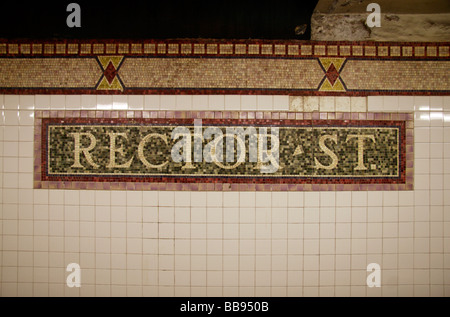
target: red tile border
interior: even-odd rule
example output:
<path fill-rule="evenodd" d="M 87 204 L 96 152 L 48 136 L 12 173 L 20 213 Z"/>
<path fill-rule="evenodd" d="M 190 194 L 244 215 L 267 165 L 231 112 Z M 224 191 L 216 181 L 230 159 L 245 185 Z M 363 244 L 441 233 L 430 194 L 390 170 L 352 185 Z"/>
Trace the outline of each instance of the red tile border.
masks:
<path fill-rule="evenodd" d="M 130 177 L 109 178 L 104 176 L 100 177 L 87 176 L 61 177 L 46 176 L 46 162 L 45 148 L 46 142 L 45 127 L 51 122 L 58 123 L 62 120 L 69 123 L 138 123 L 149 122 L 162 124 L 185 125 L 192 124 L 198 113 L 189 111 L 156 112 L 153 119 L 146 119 L 141 116 L 142 111 L 35 111 L 34 156 L 34 188 L 124 190 L 156 190 L 257 191 L 299 191 L 386 190 L 413 190 L 414 159 L 413 146 L 413 116 L 408 113 L 368 113 L 374 115 L 361 117 L 356 113 L 349 113 L 348 119 L 303 119 L 302 113 L 284 112 L 275 113 L 265 112 L 264 119 L 248 119 L 250 112 L 235 112 L 236 119 L 203 119 L 203 125 L 217 123 L 222 121 L 227 124 L 239 122 L 240 124 L 281 126 L 288 125 L 299 126 L 324 124 L 333 125 L 374 125 L 378 126 L 387 125 L 401 126 L 401 177 L 397 180 L 382 178 L 355 179 L 347 178 L 313 178 L 300 180 L 295 178 L 257 179 L 222 178 L 216 177 L 181 177 L 135 178 L 130 182 Z M 291 114 L 295 114 L 296 119 L 278 119 L 282 116 L 287 118 Z M 224 117 L 232 116 L 230 112 L 223 112 Z M 323 113 L 329 118 L 331 113 Z M 372 117 L 376 120 L 368 120 L 367 117 Z M 97 114 L 93 118 L 88 114 Z M 172 116 L 165 118 L 169 112 Z M 355 119 L 350 119 L 356 114 Z M 126 114 L 131 116 L 127 119 Z"/>

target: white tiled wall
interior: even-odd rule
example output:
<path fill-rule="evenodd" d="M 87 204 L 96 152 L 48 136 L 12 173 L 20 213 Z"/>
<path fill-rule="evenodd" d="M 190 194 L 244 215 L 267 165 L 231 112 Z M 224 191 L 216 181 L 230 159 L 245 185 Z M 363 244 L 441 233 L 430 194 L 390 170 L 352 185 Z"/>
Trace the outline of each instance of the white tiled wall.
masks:
<path fill-rule="evenodd" d="M 144 96 L 76 95 L 2 95 L 0 99 L 1 116 L 0 137 L 0 296 L 7 296 L 135 296 L 445 296 L 450 296 L 450 96 L 314 97 L 208 95 L 148 95 Z M 361 192 L 190 192 L 33 190 L 33 109 L 159 109 L 163 110 L 364 111 L 415 112 L 415 191 Z M 81 265 L 81 288 L 66 287 L 66 266 L 73 261 Z M 381 288 L 370 288 L 366 286 L 367 265 L 374 262 L 381 266 Z"/>

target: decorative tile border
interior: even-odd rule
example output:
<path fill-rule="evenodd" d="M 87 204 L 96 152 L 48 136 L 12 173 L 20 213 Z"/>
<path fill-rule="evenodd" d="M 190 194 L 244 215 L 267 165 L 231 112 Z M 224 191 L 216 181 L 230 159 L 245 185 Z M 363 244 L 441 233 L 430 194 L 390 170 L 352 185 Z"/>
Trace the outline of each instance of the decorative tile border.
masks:
<path fill-rule="evenodd" d="M 413 114 L 405 113 L 282 112 L 160 111 L 100 111 L 76 110 L 72 111 L 35 111 L 35 134 L 34 187 L 59 189 L 177 190 L 296 191 L 383 190 L 413 190 Z M 286 171 L 276 170 L 273 175 L 257 173 L 249 174 L 259 162 L 259 158 L 248 166 L 242 164 L 240 172 L 225 167 L 241 165 L 232 163 L 216 164 L 212 162 L 206 163 L 202 160 L 193 163 L 200 167 L 196 173 L 183 169 L 181 161 L 178 167 L 169 162 L 168 156 L 162 159 L 169 163 L 157 164 L 155 157 L 144 159 L 144 151 L 163 148 L 174 128 L 189 127 L 189 137 L 200 120 L 204 128 L 213 126 L 223 130 L 227 127 L 257 127 L 273 131 L 284 130 L 279 134 L 280 164 Z M 321 174 L 316 171 L 297 176 L 296 166 L 309 159 L 301 155 L 309 151 L 315 151 L 314 156 L 320 158 L 314 163 L 326 172 Z M 326 167 L 337 168 L 332 152 L 338 149 L 338 135 L 346 145 L 352 144 L 352 148 L 340 148 L 339 155 L 344 167 L 342 174 L 336 175 L 327 174 Z M 113 139 L 126 138 L 125 134 L 130 134 L 130 140 L 144 144 L 140 150 L 126 153 L 124 139 L 112 146 L 107 133 L 114 134 Z M 116 154 L 122 156 L 138 157 L 147 168 L 138 162 L 125 173 L 113 168 L 126 166 L 126 162 L 111 163 Z M 358 137 L 349 133 L 350 129 L 363 133 L 383 133 L 383 139 L 378 148 L 367 145 L 371 136 L 365 135 L 360 143 Z M 369 157 L 357 173 L 353 165 L 363 163 L 364 143 L 369 153 L 379 153 L 378 160 L 369 161 Z M 143 147 L 150 138 L 162 144 L 147 148 Z M 82 131 L 85 139 L 83 144 L 78 133 L 78 147 L 75 144 L 75 131 Z M 75 151 L 63 144 L 71 144 L 78 148 L 78 164 L 76 164 Z M 303 132 L 303 144 L 295 144 L 299 138 L 299 131 Z M 103 147 L 103 154 L 94 151 L 94 146 Z M 47 146 L 52 148 L 51 152 L 60 154 L 51 156 Z M 385 162 L 393 159 L 397 165 Z M 376 171 L 377 166 L 382 167 L 383 172 Z M 99 131 L 105 135 L 102 142 Z M 154 135 L 145 139 L 144 135 Z M 379 160 L 384 154 L 384 162 Z M 149 166 L 154 172 L 149 173 Z"/>
<path fill-rule="evenodd" d="M 248 40 L 225 41 L 213 40 L 117 41 L 113 40 L 71 41 L 49 41 L 41 42 L 0 40 L 0 68 L 2 72 L 0 79 L 0 93 L 29 94 L 276 94 L 303 95 L 337 95 L 347 96 L 428 94 L 441 95 L 450 95 L 450 42 L 427 43 L 363 42 L 264 41 Z"/>

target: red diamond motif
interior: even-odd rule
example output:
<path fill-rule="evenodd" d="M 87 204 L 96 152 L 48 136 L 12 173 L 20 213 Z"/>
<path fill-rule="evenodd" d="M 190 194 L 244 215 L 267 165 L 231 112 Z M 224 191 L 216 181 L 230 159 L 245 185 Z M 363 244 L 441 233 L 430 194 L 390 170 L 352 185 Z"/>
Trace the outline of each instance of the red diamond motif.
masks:
<path fill-rule="evenodd" d="M 108 65 L 104 71 L 104 75 L 110 85 L 116 76 L 117 75 L 117 71 L 115 67 L 114 66 L 111 61 L 110 61 Z"/>
<path fill-rule="evenodd" d="M 335 67 L 334 64 L 331 64 L 326 73 L 326 76 L 329 81 L 332 84 L 330 85 L 334 85 L 334 84 L 338 78 L 339 77 L 339 73 Z"/>

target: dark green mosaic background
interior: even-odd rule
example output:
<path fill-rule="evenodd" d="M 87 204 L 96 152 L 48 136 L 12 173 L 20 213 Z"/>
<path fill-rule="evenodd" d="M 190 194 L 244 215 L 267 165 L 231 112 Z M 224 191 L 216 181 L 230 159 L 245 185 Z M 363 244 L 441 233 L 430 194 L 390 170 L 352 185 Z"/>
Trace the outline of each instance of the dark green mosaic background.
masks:
<path fill-rule="evenodd" d="M 280 169 L 271 174 L 261 173 L 259 169 L 255 169 L 257 162 L 249 162 L 248 150 L 249 146 L 249 136 L 245 140 L 247 152 L 245 162 L 233 169 L 224 169 L 211 162 L 194 162 L 194 142 L 192 142 L 192 159 L 193 169 L 182 169 L 187 164 L 172 162 L 171 153 L 172 146 L 179 141 L 171 139 L 172 130 L 176 127 L 144 126 L 114 126 L 72 125 L 70 126 L 49 126 L 48 137 L 48 175 L 115 175 L 190 175 L 199 176 L 204 175 L 233 176 L 307 176 L 324 177 L 328 176 L 343 177 L 359 177 L 370 176 L 396 177 L 399 173 L 399 133 L 398 128 L 376 127 L 367 128 L 363 127 L 354 128 L 346 127 L 308 127 L 279 127 L 279 138 L 280 142 L 279 159 Z M 96 146 L 91 152 L 94 162 L 100 166 L 96 169 L 90 165 L 83 154 L 80 154 L 80 162 L 85 168 L 70 167 L 74 164 L 74 138 L 69 134 L 88 132 L 94 135 L 97 140 Z M 133 161 L 129 168 L 107 168 L 110 158 L 110 139 L 107 132 L 127 133 L 128 141 L 121 137 L 116 138 L 116 148 L 124 148 L 124 156 L 116 152 L 116 164 L 124 164 L 134 156 Z M 168 146 L 161 138 L 151 138 L 144 148 L 144 154 L 147 160 L 153 164 L 160 164 L 168 160 L 169 163 L 160 169 L 146 167 L 137 156 L 139 142 L 149 133 L 159 133 L 167 136 Z M 330 170 L 315 168 L 315 157 L 322 165 L 327 166 L 332 163 L 332 158 L 319 147 L 319 138 L 324 135 L 336 135 L 337 143 L 329 139 L 325 141 L 325 146 L 335 153 L 338 159 L 337 167 Z M 376 142 L 366 139 L 364 143 L 364 164 L 367 170 L 354 170 L 358 163 L 358 143 L 356 138 L 346 142 L 348 135 L 373 135 Z M 87 137 L 82 137 L 81 142 L 83 147 L 89 146 L 91 140 Z M 296 150 L 300 144 L 302 148 L 301 154 L 296 154 Z M 227 166 L 232 166 L 233 162 L 222 162 Z M 203 140 L 203 147 L 211 141 Z M 225 134 L 225 127 L 221 127 L 223 134 Z M 192 134 L 195 128 L 189 127 Z M 224 161 L 226 142 L 224 142 Z M 268 149 L 272 147 L 269 141 Z"/>

